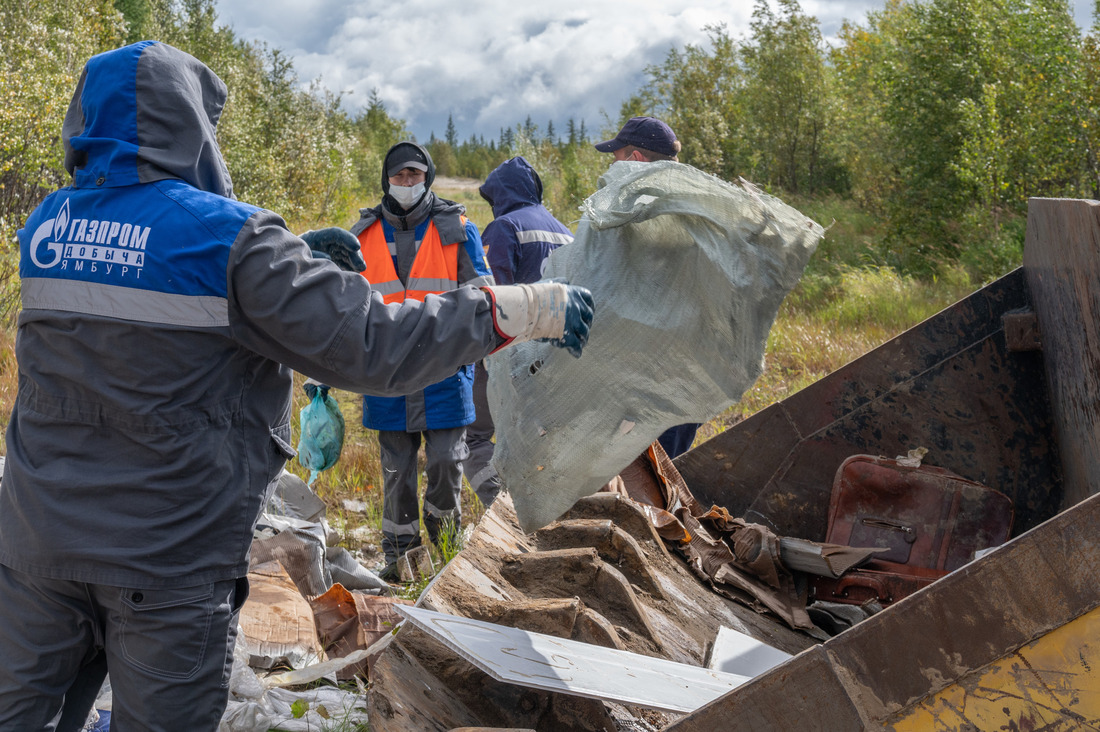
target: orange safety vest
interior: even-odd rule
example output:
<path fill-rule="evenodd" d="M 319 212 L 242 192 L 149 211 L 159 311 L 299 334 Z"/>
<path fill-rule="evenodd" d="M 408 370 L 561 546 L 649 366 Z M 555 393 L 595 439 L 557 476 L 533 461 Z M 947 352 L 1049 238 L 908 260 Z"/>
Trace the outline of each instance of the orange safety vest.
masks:
<path fill-rule="evenodd" d="M 429 222 L 409 273 L 407 287 L 400 281 L 394 265 L 390 247 L 384 236 L 382 222 L 378 220 L 358 235 L 366 268 L 361 274 L 370 282 L 373 289 L 381 293 L 385 303 L 399 303 L 408 298 L 422 301 L 427 294 L 437 294 L 458 288 L 458 243 L 443 245 L 434 222 Z M 463 227 L 467 217 L 461 216 Z"/>

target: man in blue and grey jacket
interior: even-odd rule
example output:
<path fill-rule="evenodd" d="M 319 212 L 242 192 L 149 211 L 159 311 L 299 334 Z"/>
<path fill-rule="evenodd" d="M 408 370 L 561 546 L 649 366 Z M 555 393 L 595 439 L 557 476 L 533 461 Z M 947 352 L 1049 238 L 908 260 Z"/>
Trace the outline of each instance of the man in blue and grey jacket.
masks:
<path fill-rule="evenodd" d="M 291 233 L 277 214 L 237 201 L 214 133 L 227 88 L 202 62 L 168 45 L 147 41 L 95 56 L 85 66 L 61 130 L 72 184 L 48 196 L 19 231 L 22 305 L 16 345 L 20 386 L 6 436 L 6 461 L 0 492 L 0 731 L 53 730 L 65 706 L 65 728 L 79 729 L 92 700 L 81 693 L 105 665 L 112 680 L 112 728 L 150 730 L 215 730 L 225 706 L 238 611 L 247 594 L 248 552 L 259 508 L 292 451 L 290 441 L 291 368 L 341 389 L 396 395 L 428 385 L 512 342 L 544 337 L 577 353 L 587 340 L 592 300 L 585 290 L 567 287 L 468 287 L 400 305 L 385 305 L 368 280 L 333 263 L 363 268 L 354 236 L 319 238 L 314 246 L 333 261 L 312 257 L 309 244 Z"/>
<path fill-rule="evenodd" d="M 573 241 L 573 233 L 542 204 L 543 185 L 539 175 L 521 155 L 505 161 L 490 173 L 479 189 L 480 196 L 492 206 L 494 219 L 485 229 L 482 239 L 487 249 L 487 259 L 496 284 L 534 283 L 542 278 L 546 258 L 557 248 Z M 484 365 L 479 361 L 474 374 L 473 395 L 476 417 L 466 430 L 469 453 L 465 466 L 467 478 L 484 505 L 490 506 L 501 488 L 501 481 L 491 462 L 494 446 L 492 439 L 495 428 L 489 409 L 487 394 L 488 375 Z"/>

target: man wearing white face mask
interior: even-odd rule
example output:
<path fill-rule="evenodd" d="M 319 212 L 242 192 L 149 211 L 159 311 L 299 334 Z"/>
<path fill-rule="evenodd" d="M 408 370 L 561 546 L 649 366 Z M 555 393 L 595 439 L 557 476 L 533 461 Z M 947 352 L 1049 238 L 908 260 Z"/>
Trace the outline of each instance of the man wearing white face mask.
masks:
<path fill-rule="evenodd" d="M 366 268 L 362 273 L 387 303 L 399 303 L 467 286 L 494 285 L 477 227 L 465 217 L 465 207 L 438 197 L 430 190 L 435 171 L 430 155 L 422 146 L 402 141 L 389 150 L 383 162 L 382 184 L 384 195 L 379 206 L 361 210 L 361 219 L 350 230 L 358 238 Z M 397 577 L 396 562 L 400 556 L 421 543 L 417 491 L 417 454 L 423 437 L 427 461 L 427 480 L 423 511 L 429 539 L 436 544 L 448 518 L 459 528 L 462 463 L 469 456 L 464 432 L 475 416 L 472 392 L 473 365 L 463 366 L 452 376 L 421 391 L 401 397 L 364 396 L 364 426 L 378 431 L 383 473 L 383 548 L 387 564 L 381 576 L 389 581 Z"/>

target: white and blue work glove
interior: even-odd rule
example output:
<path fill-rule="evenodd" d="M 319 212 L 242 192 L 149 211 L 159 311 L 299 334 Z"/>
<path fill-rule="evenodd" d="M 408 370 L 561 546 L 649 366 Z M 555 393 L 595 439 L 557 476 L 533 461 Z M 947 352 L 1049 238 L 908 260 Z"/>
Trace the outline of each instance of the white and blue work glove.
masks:
<path fill-rule="evenodd" d="M 575 357 L 580 357 L 583 348 L 587 343 L 594 310 L 594 304 L 591 292 L 584 288 L 553 281 L 529 284 L 482 287 L 493 297 L 493 318 L 497 329 L 507 340 L 504 346 L 530 340 L 543 340 L 566 349 Z"/>
<path fill-rule="evenodd" d="M 357 238 L 345 229 L 338 227 L 329 227 L 318 230 L 310 230 L 300 235 L 310 248 L 313 258 L 329 259 L 342 269 L 354 272 L 362 272 L 366 267 L 360 251 L 360 244 Z"/>

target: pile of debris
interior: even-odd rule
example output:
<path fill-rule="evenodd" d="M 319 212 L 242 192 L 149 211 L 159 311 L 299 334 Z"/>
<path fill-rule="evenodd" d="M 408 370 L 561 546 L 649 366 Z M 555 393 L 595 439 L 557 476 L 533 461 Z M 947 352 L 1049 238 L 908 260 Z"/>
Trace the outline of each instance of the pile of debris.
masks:
<path fill-rule="evenodd" d="M 413 621 L 373 646 L 368 693 L 371 730 L 447 730 L 462 727 L 595 730 L 658 729 L 791 655 L 817 643 L 817 639 L 747 605 L 712 591 L 683 559 L 668 550 L 639 503 L 616 493 L 602 492 L 580 500 L 560 520 L 530 535 L 521 531 L 508 494 L 500 496 L 475 529 L 465 549 L 440 572 L 416 603 L 416 609 L 443 615 L 406 613 Z M 553 651 L 534 651 L 548 642 Z"/>

